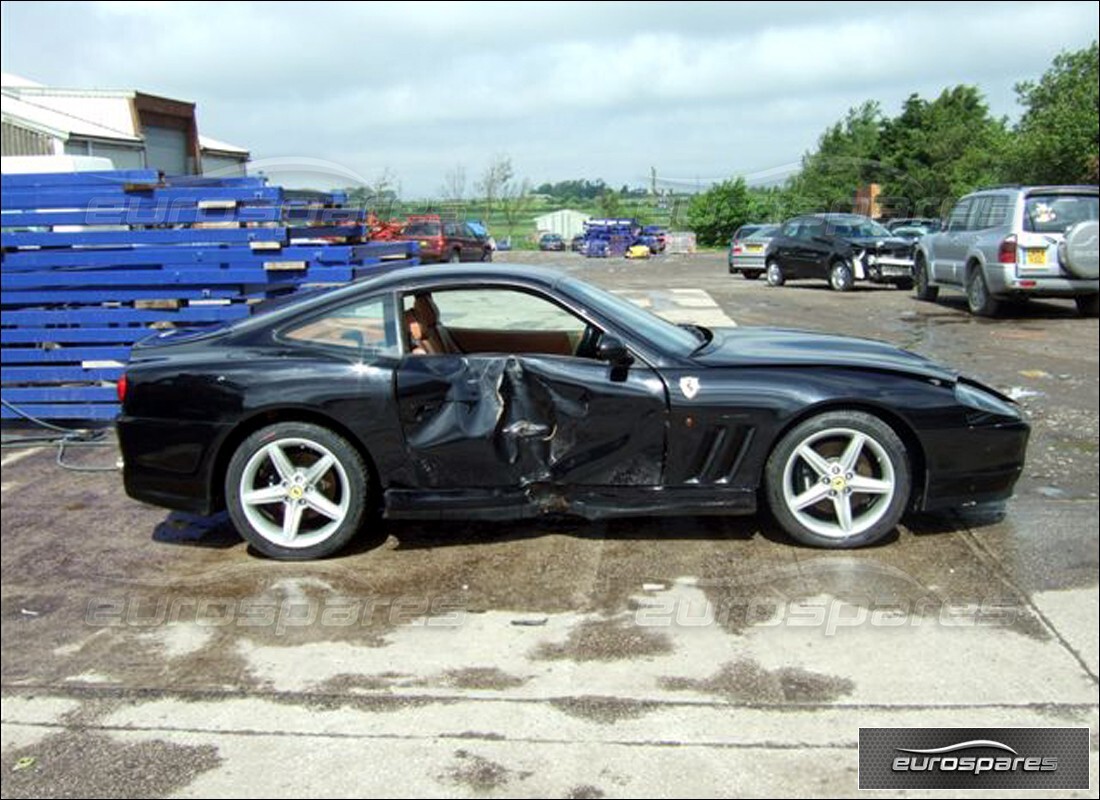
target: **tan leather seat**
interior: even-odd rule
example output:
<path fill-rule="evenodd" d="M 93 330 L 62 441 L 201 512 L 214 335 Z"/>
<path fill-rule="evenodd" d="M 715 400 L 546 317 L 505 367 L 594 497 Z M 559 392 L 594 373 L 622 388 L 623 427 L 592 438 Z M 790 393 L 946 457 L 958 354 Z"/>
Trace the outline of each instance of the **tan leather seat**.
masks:
<path fill-rule="evenodd" d="M 409 323 L 410 336 L 418 342 L 424 353 L 429 354 L 440 354 L 461 352 L 444 327 L 439 324 L 439 311 L 431 296 L 426 294 L 416 295 L 413 307 L 410 311 L 414 323 Z M 413 332 L 412 326 L 415 322 L 418 327 L 420 336 L 416 336 Z"/>

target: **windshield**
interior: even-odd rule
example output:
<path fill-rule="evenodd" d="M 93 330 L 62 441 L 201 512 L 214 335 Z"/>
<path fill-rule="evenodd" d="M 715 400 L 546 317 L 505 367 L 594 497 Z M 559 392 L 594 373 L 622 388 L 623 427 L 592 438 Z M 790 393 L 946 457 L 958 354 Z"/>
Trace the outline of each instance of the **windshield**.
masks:
<path fill-rule="evenodd" d="M 685 356 L 696 350 L 705 341 L 690 330 L 673 324 L 612 293 L 572 278 L 566 278 L 562 284 L 569 294 L 586 305 L 593 306 L 613 320 L 624 329 L 636 334 L 662 351 L 670 354 Z"/>
<path fill-rule="evenodd" d="M 1039 233 L 1064 233 L 1070 226 L 1079 222 L 1097 220 L 1100 202 L 1097 195 L 1063 195 L 1048 194 L 1030 196 L 1026 199 L 1024 218 L 1024 231 Z"/>
<path fill-rule="evenodd" d="M 871 220 L 845 220 L 830 224 L 831 233 L 837 236 L 851 238 L 889 237 L 893 235 L 883 226 Z"/>

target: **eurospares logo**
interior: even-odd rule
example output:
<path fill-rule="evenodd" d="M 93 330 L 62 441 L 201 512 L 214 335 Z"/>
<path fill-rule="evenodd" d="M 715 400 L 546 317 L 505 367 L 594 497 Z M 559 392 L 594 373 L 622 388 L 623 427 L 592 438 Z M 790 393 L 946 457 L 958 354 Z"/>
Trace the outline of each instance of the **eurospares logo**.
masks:
<path fill-rule="evenodd" d="M 983 729 L 941 728 L 861 728 L 859 734 L 859 789 L 955 788 L 968 789 L 1008 788 L 1013 789 L 1089 789 L 1089 730 L 1085 728 L 1005 728 Z"/>

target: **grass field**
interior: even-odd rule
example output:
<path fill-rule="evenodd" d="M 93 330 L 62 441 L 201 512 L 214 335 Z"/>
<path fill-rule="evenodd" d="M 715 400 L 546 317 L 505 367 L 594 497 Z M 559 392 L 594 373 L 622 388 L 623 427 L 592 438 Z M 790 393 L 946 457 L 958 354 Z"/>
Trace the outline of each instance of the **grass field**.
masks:
<path fill-rule="evenodd" d="M 498 239 L 511 236 L 514 249 L 536 249 L 538 232 L 534 223 L 535 218 L 549 212 L 569 208 L 598 217 L 605 214 L 595 201 L 565 204 L 554 198 L 536 195 L 532 196 L 522 212 L 516 215 L 515 225 L 510 226 L 498 203 L 487 215 L 484 201 L 472 200 L 458 202 L 437 200 L 399 202 L 389 215 L 401 217 L 409 214 L 439 213 L 460 219 L 479 220 L 485 223 L 494 237 Z M 621 197 L 616 217 L 637 219 L 643 224 L 656 224 L 672 229 L 683 229 L 686 224 L 685 215 L 688 197 L 663 197 L 660 203 L 654 198 Z"/>

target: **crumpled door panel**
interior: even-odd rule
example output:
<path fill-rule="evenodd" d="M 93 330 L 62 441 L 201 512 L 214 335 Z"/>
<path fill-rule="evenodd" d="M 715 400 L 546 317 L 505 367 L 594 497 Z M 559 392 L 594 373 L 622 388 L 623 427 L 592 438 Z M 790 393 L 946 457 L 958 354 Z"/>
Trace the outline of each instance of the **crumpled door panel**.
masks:
<path fill-rule="evenodd" d="M 667 405 L 664 384 L 656 373 L 638 364 L 612 380 L 612 370 L 606 363 L 553 356 L 446 356 L 406 357 L 397 372 L 397 399 L 408 454 L 418 488 L 517 487 L 546 482 L 582 485 L 660 485 L 665 451 Z"/>

